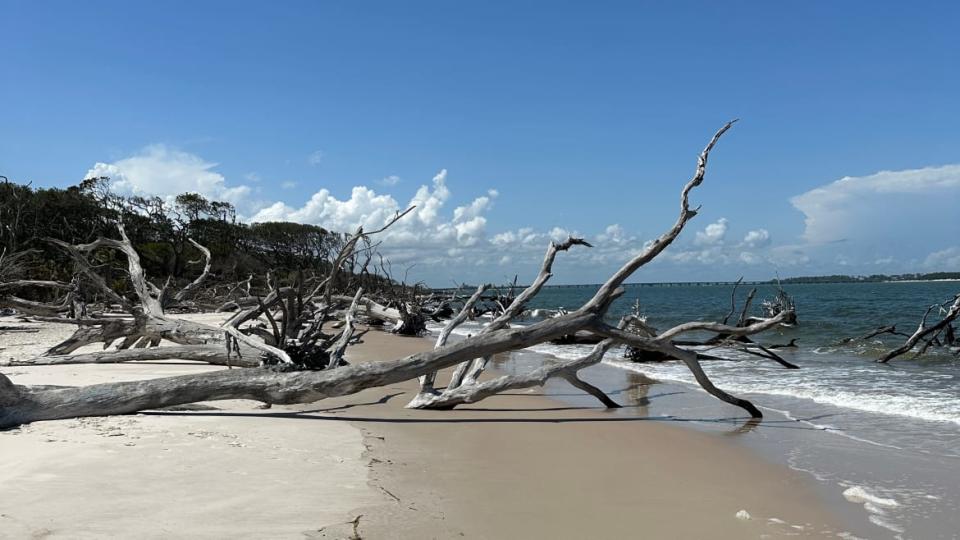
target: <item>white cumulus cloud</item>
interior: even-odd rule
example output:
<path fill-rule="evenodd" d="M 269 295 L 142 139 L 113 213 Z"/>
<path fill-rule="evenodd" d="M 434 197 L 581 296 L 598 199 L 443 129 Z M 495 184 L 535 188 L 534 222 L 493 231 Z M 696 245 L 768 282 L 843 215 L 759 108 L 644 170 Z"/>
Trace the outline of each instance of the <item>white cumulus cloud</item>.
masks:
<path fill-rule="evenodd" d="M 705 229 L 696 233 L 694 243 L 697 245 L 713 245 L 720 244 L 724 241 L 728 226 L 728 220 L 725 218 L 720 218 L 719 220 L 706 226 Z"/>
<path fill-rule="evenodd" d="M 954 245 L 960 224 L 956 209 L 960 203 L 960 164 L 948 165 L 896 171 L 883 171 L 860 177 L 845 177 L 791 198 L 792 205 L 804 215 L 803 244 L 796 247 L 818 272 L 833 272 L 836 266 L 846 266 L 845 272 L 864 273 L 875 271 L 875 260 L 883 261 L 884 270 L 892 272 L 914 272 L 935 246 Z"/>
<path fill-rule="evenodd" d="M 291 221 L 318 225 L 330 230 L 351 232 L 361 225 L 367 230 L 378 229 L 398 213 L 414 205 L 414 210 L 384 233 L 382 251 L 398 262 L 416 259 L 426 263 L 433 263 L 448 259 L 466 258 L 470 252 L 464 250 L 475 246 L 486 238 L 487 219 L 484 214 L 490 210 L 497 195 L 496 191 L 492 190 L 464 205 L 455 207 L 449 215 L 443 211 L 452 196 L 447 184 L 447 172 L 444 168 L 433 178 L 431 184 L 421 186 L 407 204 L 402 206 L 391 195 L 381 194 L 366 186 L 355 186 L 347 199 L 339 199 L 327 189 L 321 189 L 300 207 L 293 207 L 283 202 L 277 202 L 263 208 L 252 218 L 252 222 L 275 221 Z"/>
<path fill-rule="evenodd" d="M 955 205 L 960 199 L 960 164 L 898 171 L 882 171 L 871 175 L 859 177 L 845 177 L 794 197 L 790 201 L 805 217 L 805 229 L 802 238 L 811 243 L 824 243 L 840 240 L 882 234 L 892 228 L 902 228 L 915 218 L 925 222 L 932 211 L 939 213 L 943 199 L 952 199 Z"/>
<path fill-rule="evenodd" d="M 136 155 L 110 163 L 97 162 L 87 173 L 84 178 L 107 176 L 111 178 L 111 187 L 119 193 L 137 195 L 155 195 L 168 198 L 187 192 L 198 193 L 210 199 L 226 201 L 239 205 L 251 194 L 251 187 L 244 185 L 228 186 L 225 177 L 214 170 L 218 166 L 193 154 L 173 149 L 160 144 L 146 147 Z"/>
<path fill-rule="evenodd" d="M 770 242 L 770 233 L 765 229 L 750 230 L 744 237 L 743 244 L 750 247 L 762 247 L 768 245 Z"/>

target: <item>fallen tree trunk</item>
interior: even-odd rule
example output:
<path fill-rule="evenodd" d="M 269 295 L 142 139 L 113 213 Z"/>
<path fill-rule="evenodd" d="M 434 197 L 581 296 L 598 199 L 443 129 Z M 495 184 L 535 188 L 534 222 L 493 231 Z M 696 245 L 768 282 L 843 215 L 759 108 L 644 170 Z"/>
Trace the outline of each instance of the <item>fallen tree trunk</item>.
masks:
<path fill-rule="evenodd" d="M 131 349 L 112 351 L 103 351 L 75 354 L 41 356 L 23 360 L 11 360 L 2 365 L 13 366 L 35 366 L 77 364 L 100 364 L 170 360 L 184 360 L 205 362 L 209 364 L 236 367 L 260 367 L 270 356 L 254 349 L 250 355 L 232 353 L 227 350 L 226 346 L 218 347 L 199 345 L 189 345 L 176 347 L 157 347 L 145 349 Z"/>
<path fill-rule="evenodd" d="M 356 393 L 363 389 L 401 382 L 472 359 L 543 342 L 570 330 L 590 323 L 597 315 L 590 312 L 577 312 L 564 317 L 520 329 L 507 329 L 485 335 L 481 339 L 467 340 L 436 350 L 409 356 L 403 359 L 346 366 L 331 370 L 279 372 L 266 368 L 231 370 L 130 382 L 114 382 L 75 388 L 34 390 L 29 387 L 14 385 L 5 375 L 0 375 L 0 428 L 41 420 L 121 414 L 203 401 L 231 399 L 251 399 L 273 404 L 308 403 L 331 397 Z"/>
<path fill-rule="evenodd" d="M 384 306 L 369 298 L 360 298 L 357 302 L 358 307 L 363 308 L 361 312 L 366 317 L 394 325 L 400 323 L 402 319 L 400 311 L 394 308 Z M 354 298 L 342 295 L 333 295 L 331 299 L 350 304 Z"/>

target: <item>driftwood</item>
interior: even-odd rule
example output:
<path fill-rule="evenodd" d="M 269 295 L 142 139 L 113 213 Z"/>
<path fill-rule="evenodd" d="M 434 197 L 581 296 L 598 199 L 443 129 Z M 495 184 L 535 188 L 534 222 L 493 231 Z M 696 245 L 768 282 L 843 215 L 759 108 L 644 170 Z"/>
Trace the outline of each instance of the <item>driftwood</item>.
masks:
<path fill-rule="evenodd" d="M 768 348 L 771 349 L 796 348 L 799 346 L 796 343 L 797 339 L 792 337 L 788 343 L 782 344 L 777 344 L 769 345 Z"/>
<path fill-rule="evenodd" d="M 552 341 L 552 343 L 564 345 L 577 344 L 588 344 L 590 345 L 597 344 L 603 341 L 603 338 L 598 336 L 597 335 L 587 331 L 579 331 L 572 334 L 563 336 Z"/>
<path fill-rule="evenodd" d="M 122 224 L 117 224 L 121 240 L 102 238 L 88 244 L 72 245 L 56 239 L 46 239 L 51 243 L 63 249 L 73 260 L 84 277 L 98 288 L 109 300 L 121 306 L 129 315 L 129 319 L 87 319 L 77 321 L 78 329 L 69 339 L 49 350 L 47 355 L 62 355 L 73 351 L 85 345 L 102 342 L 105 347 L 120 339 L 118 350 L 156 345 L 165 340 L 181 345 L 216 345 L 221 356 L 211 363 L 227 364 L 229 354 L 225 347 L 218 346 L 226 341 L 226 334 L 216 327 L 165 316 L 164 305 L 168 294 L 166 287 L 162 289 L 147 280 L 140 262 L 140 258 L 127 236 Z M 94 265 L 87 259 L 87 254 L 101 248 L 119 251 L 126 257 L 129 276 L 137 301 L 133 301 L 115 292 L 96 271 Z M 205 277 L 209 270 L 209 259 L 203 275 L 184 291 L 172 297 L 171 302 L 184 300 Z M 257 349 L 244 345 L 245 357 L 261 357 Z M 109 353 L 105 352 L 101 361 L 110 361 Z M 115 358 L 133 357 L 137 355 L 122 354 Z"/>
<path fill-rule="evenodd" d="M 232 355 L 223 350 L 205 345 L 188 345 L 177 347 L 160 347 L 141 349 L 131 349 L 62 355 L 52 355 L 35 357 L 30 359 L 10 362 L 6 365 L 19 366 L 31 366 L 79 364 L 118 363 L 144 361 L 154 361 L 174 359 L 206 362 L 215 365 L 246 367 L 259 367 L 263 362 L 262 355 L 258 354 L 254 356 Z"/>
<path fill-rule="evenodd" d="M 508 327 L 511 321 L 523 312 L 527 304 L 542 288 L 552 276 L 551 272 L 553 263 L 558 253 L 567 250 L 576 245 L 591 247 L 591 245 L 582 239 L 571 237 L 561 243 L 551 242 L 548 248 L 538 276 L 530 286 L 512 300 L 502 313 L 477 334 L 481 335 Z M 471 383 L 476 382 L 490 360 L 490 356 L 478 358 L 469 363 L 460 364 L 452 375 L 448 388 L 453 389 L 467 382 Z"/>
<path fill-rule="evenodd" d="M 0 308 L 13 309 L 22 314 L 54 317 L 60 315 L 77 311 L 76 304 L 77 282 L 67 283 L 57 281 L 21 279 L 22 274 L 26 273 L 30 266 L 28 261 L 33 251 L 21 251 L 10 253 L 5 249 L 0 252 Z M 13 294 L 23 289 L 39 289 L 59 291 L 65 291 L 65 296 L 56 302 L 40 302 L 23 298 Z"/>
<path fill-rule="evenodd" d="M 485 284 L 478 287 L 475 293 L 466 301 L 457 315 L 447 323 L 438 336 L 435 345 L 434 349 L 441 349 L 446 345 L 449 338 L 454 329 L 466 321 L 476 304 L 491 285 Z M 418 396 L 410 403 L 416 405 L 437 393 L 434 388 L 437 373 L 435 371 L 422 375 L 419 379 L 420 388 Z"/>
<path fill-rule="evenodd" d="M 250 399 L 279 404 L 311 402 L 436 373 L 439 369 L 458 366 L 451 384 L 440 393 L 424 382 L 416 407 L 448 408 L 460 403 L 474 402 L 506 389 L 537 385 L 552 377 L 561 377 L 597 397 L 607 406 L 617 405 L 600 391 L 579 379 L 578 370 L 600 361 L 611 345 L 622 344 L 670 355 L 682 360 L 705 390 L 721 400 L 743 408 L 754 417 L 763 416 L 753 404 L 716 388 L 703 371 L 695 354 L 676 346 L 672 341 L 686 333 L 704 331 L 729 336 L 745 336 L 761 332 L 792 319 L 790 310 L 768 319 L 741 326 L 702 322 L 686 323 L 654 335 L 639 335 L 624 329 L 625 323 L 612 327 L 603 320 L 612 302 L 623 294 L 623 282 L 667 248 L 699 210 L 689 207 L 689 193 L 703 182 L 709 153 L 733 123 L 728 123 L 715 134 L 699 157 L 694 177 L 681 190 L 680 213 L 674 225 L 606 280 L 593 297 L 577 310 L 525 326 L 510 327 L 510 322 L 523 311 L 527 303 L 549 279 L 555 255 L 575 245 L 588 245 L 575 237 L 560 244 L 550 243 L 539 277 L 504 309 L 502 314 L 475 335 L 456 343 L 439 343 L 437 349 L 395 360 L 344 366 L 324 370 L 310 369 L 289 370 L 266 368 L 239 369 L 134 382 L 108 383 L 76 388 L 50 388 L 19 386 L 0 374 L 0 428 L 38 420 L 127 413 L 203 401 L 223 399 Z M 501 377 L 482 382 L 478 379 L 492 355 L 527 347 L 584 330 L 603 337 L 589 355 L 577 360 L 546 365 L 527 375 Z M 162 308 L 135 264 L 135 252 L 127 253 L 132 280 L 141 304 L 137 305 L 114 293 L 113 299 L 134 313 L 134 327 L 148 336 L 199 338 L 207 329 L 189 328 L 184 336 L 182 329 L 164 327 L 175 322 L 162 316 Z M 273 332 L 287 337 L 284 342 L 306 343 L 317 335 L 287 327 Z M 321 314 L 331 309 L 336 268 L 327 283 L 317 309 Z M 278 305 L 295 304 L 295 297 L 276 294 Z M 99 244 L 124 251 L 128 246 L 100 240 Z M 281 322 L 285 327 L 292 310 L 287 309 Z M 175 355 L 186 347 L 166 347 Z M 94 283 L 100 277 L 85 269 Z M 153 325 L 143 325 L 141 320 L 154 321 Z M 215 332 L 223 341 L 224 331 Z"/>
<path fill-rule="evenodd" d="M 800 369 L 798 366 L 784 359 L 772 350 L 778 348 L 795 347 L 795 339 L 788 344 L 765 347 L 749 338 L 750 333 L 721 331 L 737 310 L 736 296 L 737 290 L 742 281 L 742 276 L 734 285 L 731 295 L 731 307 L 721 323 L 705 323 L 699 322 L 685 323 L 661 334 L 669 339 L 695 328 L 716 334 L 706 341 L 691 341 L 673 340 L 673 344 L 695 354 L 698 360 L 730 360 L 724 357 L 707 354 L 703 350 L 689 351 L 693 347 L 701 348 L 706 347 L 734 350 L 773 361 L 788 369 Z M 778 295 L 778 309 L 763 308 L 769 317 L 754 317 L 749 314 L 756 292 L 755 288 L 750 290 L 746 297 L 734 328 L 754 327 L 775 319 L 782 325 L 795 324 L 796 320 L 792 299 L 781 289 Z M 651 350 L 630 346 L 626 350 L 626 358 L 635 362 L 660 362 L 683 359 L 664 350 Z M 647 325 L 640 316 L 638 301 L 631 319 L 631 327 L 639 334 L 645 336 L 657 336 L 657 331 Z"/>
<path fill-rule="evenodd" d="M 315 303 L 314 299 L 321 294 L 328 300 L 333 295 L 331 284 L 338 273 L 337 267 L 308 294 L 295 287 L 274 287 L 265 300 L 258 299 L 255 306 L 238 312 L 220 327 L 169 317 L 164 308 L 178 305 L 194 295 L 209 275 L 211 266 L 209 249 L 189 239 L 203 255 L 204 268 L 200 276 L 175 295 L 147 280 L 138 255 L 126 234 L 122 224 L 117 224 L 121 239 L 100 238 L 89 244 L 71 245 L 56 239 L 47 239 L 69 254 L 84 277 L 127 313 L 125 318 L 88 318 L 58 321 L 75 323 L 79 326 L 71 337 L 47 351 L 43 358 L 11 361 L 10 365 L 49 365 L 61 363 L 104 363 L 177 358 L 202 361 L 218 365 L 252 367 L 268 364 L 283 364 L 314 368 L 326 366 L 330 358 L 331 345 L 322 329 L 333 303 Z M 95 270 L 86 255 L 101 248 L 117 250 L 126 256 L 129 278 L 135 292 L 136 302 L 115 292 Z M 367 234 L 361 229 L 347 242 L 336 261 L 341 265 L 361 239 L 384 230 L 409 212 L 412 208 L 392 218 L 383 228 Z M 103 343 L 105 349 L 115 342 L 117 350 L 79 355 L 69 355 L 79 348 L 94 343 Z M 262 317 L 266 317 L 274 330 L 272 334 L 255 327 L 241 329 L 241 325 Z M 163 340 L 182 346 L 146 351 L 147 347 L 157 347 Z M 282 312 L 282 332 L 271 313 L 275 308 Z M 44 316 L 59 313 L 44 311 Z"/>
<path fill-rule="evenodd" d="M 886 363 L 910 351 L 919 344 L 921 348 L 914 354 L 914 358 L 923 354 L 933 345 L 954 345 L 958 344 L 952 324 L 960 315 L 960 293 L 952 299 L 942 303 L 931 305 L 924 314 L 917 329 L 901 346 L 889 351 L 876 361 L 880 363 Z M 934 309 L 938 311 L 943 315 L 941 320 L 931 326 L 927 326 L 927 320 Z"/>
<path fill-rule="evenodd" d="M 912 334 L 908 334 L 898 331 L 896 325 L 883 325 L 861 336 L 845 338 L 834 344 L 837 345 L 843 345 L 861 341 L 866 341 L 879 336 L 886 334 L 910 338 Z"/>

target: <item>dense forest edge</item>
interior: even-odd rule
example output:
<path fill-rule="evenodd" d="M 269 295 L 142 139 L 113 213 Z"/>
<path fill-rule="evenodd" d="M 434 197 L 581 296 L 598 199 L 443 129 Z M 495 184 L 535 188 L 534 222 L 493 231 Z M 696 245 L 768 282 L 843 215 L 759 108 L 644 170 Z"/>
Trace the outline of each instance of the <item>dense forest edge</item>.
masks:
<path fill-rule="evenodd" d="M 172 198 L 117 194 L 111 191 L 109 177 L 88 178 L 75 186 L 46 188 L 12 182 L 0 175 L 0 253 L 29 252 L 30 274 L 36 279 L 70 281 L 75 269 L 68 256 L 46 239 L 58 239 L 70 244 L 90 243 L 101 237 L 116 237 L 116 223 L 123 223 L 129 239 L 140 255 L 144 271 L 151 276 L 169 276 L 173 285 L 187 283 L 203 271 L 203 255 L 191 240 L 209 248 L 213 281 L 236 283 L 251 278 L 256 281 L 268 276 L 284 282 L 301 272 L 325 274 L 349 235 L 313 225 L 288 222 L 266 222 L 247 224 L 239 220 L 235 207 L 230 202 L 209 200 L 197 193 L 183 193 Z M 96 263 L 102 265 L 109 283 L 124 292 L 126 287 L 123 258 L 108 249 L 97 253 Z"/>

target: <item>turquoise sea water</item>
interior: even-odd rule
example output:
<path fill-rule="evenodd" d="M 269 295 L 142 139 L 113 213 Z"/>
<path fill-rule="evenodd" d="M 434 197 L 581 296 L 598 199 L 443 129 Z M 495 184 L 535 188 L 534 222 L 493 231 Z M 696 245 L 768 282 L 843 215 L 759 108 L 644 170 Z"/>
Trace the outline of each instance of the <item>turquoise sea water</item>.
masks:
<path fill-rule="evenodd" d="M 717 386 L 755 402 L 767 416 L 759 426 L 744 430 L 744 411 L 721 403 L 699 390 L 688 370 L 679 362 L 633 363 L 626 360 L 621 349 L 612 350 L 601 365 L 590 369 L 584 374 L 626 406 L 644 406 L 648 415 L 709 430 L 740 435 L 738 441 L 816 479 L 832 502 L 848 516 L 859 516 L 865 527 L 850 527 L 857 535 L 872 538 L 960 538 L 960 517 L 955 516 L 960 497 L 960 356 L 941 350 L 914 360 L 907 355 L 888 364 L 875 364 L 875 358 L 905 338 L 885 335 L 870 340 L 844 344 L 842 339 L 863 335 L 880 326 L 895 324 L 900 332 L 912 333 L 928 305 L 950 299 L 960 291 L 960 282 L 807 284 L 784 287 L 796 302 L 799 325 L 774 330 L 756 338 L 761 344 L 785 343 L 795 338 L 798 347 L 777 351 L 802 369 L 787 370 L 772 362 L 735 352 L 710 351 L 734 361 L 705 361 L 703 366 Z M 661 330 L 688 320 L 721 320 L 730 309 L 731 285 L 652 287 L 633 285 L 611 309 L 611 322 L 630 310 L 637 298 L 649 324 Z M 574 309 L 591 297 L 597 287 L 546 287 L 531 304 L 531 308 Z M 584 355 L 590 346 L 542 344 L 530 351 L 568 359 Z M 754 306 L 777 293 L 774 286 L 759 285 Z M 662 382 L 659 390 L 637 389 L 646 376 Z M 581 404 L 595 404 L 565 389 L 558 393 Z M 543 359 L 529 354 L 514 362 L 538 363 Z M 476 322 L 463 326 L 457 333 L 474 333 Z M 750 287 L 740 288 L 740 301 Z"/>

